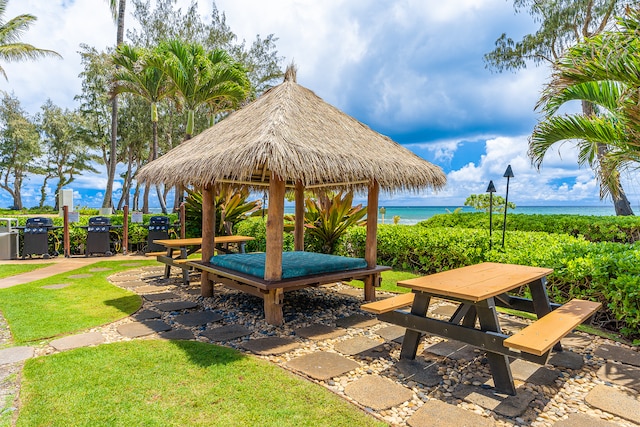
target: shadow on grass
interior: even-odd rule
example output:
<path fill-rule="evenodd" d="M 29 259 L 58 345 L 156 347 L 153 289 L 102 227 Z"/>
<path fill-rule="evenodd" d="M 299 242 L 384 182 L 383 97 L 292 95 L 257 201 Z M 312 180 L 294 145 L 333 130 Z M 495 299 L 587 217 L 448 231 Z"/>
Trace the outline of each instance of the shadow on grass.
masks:
<path fill-rule="evenodd" d="M 179 340 L 171 340 L 170 343 L 184 352 L 189 358 L 191 362 L 200 367 L 207 367 L 215 365 L 222 365 L 236 362 L 244 359 L 248 357 L 236 350 L 218 345 L 199 342 L 195 341 Z"/>
<path fill-rule="evenodd" d="M 115 308 L 125 314 L 130 315 L 132 314 L 142 307 L 142 298 L 138 295 L 134 294 L 134 295 L 125 296 L 118 298 L 104 301 L 105 305 Z"/>

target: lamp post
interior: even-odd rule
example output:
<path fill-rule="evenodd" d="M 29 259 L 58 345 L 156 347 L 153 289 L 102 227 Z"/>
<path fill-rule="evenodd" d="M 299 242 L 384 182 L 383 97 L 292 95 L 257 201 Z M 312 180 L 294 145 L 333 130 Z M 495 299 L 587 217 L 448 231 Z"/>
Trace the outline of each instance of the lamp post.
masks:
<path fill-rule="evenodd" d="M 507 183 L 505 199 L 505 205 L 504 216 L 503 227 L 502 246 L 504 249 L 505 239 L 506 227 L 506 223 L 508 204 L 509 181 L 514 175 L 510 164 L 508 166 L 503 176 L 507 178 Z"/>
<path fill-rule="evenodd" d="M 496 191 L 495 187 L 492 180 L 490 180 L 490 182 L 487 188 L 486 192 L 488 192 L 490 196 L 489 203 L 489 245 L 490 251 L 492 248 L 492 217 L 493 195 Z"/>

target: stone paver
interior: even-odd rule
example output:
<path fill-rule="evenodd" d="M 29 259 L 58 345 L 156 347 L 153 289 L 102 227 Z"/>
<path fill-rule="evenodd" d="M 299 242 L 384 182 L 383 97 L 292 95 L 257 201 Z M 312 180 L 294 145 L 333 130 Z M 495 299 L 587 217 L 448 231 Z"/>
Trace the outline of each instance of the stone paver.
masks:
<path fill-rule="evenodd" d="M 401 373 L 409 380 L 417 382 L 428 387 L 432 387 L 438 385 L 442 380 L 442 376 L 438 374 L 438 369 L 439 365 L 437 363 L 427 362 L 422 357 L 418 357 L 414 360 L 401 359 L 396 364 L 396 366 Z"/>
<path fill-rule="evenodd" d="M 181 315 L 176 316 L 173 320 L 176 322 L 185 326 L 197 326 L 219 321 L 223 319 L 223 314 L 217 313 L 210 311 L 199 311 L 197 312 L 189 313 Z"/>
<path fill-rule="evenodd" d="M 117 327 L 117 331 L 123 336 L 131 338 L 135 338 L 148 335 L 159 332 L 167 331 L 171 329 L 169 325 L 159 320 L 147 320 L 149 321 L 127 323 Z"/>
<path fill-rule="evenodd" d="M 558 367 L 571 369 L 573 370 L 577 370 L 582 368 L 584 364 L 584 360 L 582 355 L 565 349 L 564 351 L 560 352 L 553 352 L 548 360 L 548 364 Z"/>
<path fill-rule="evenodd" d="M 595 356 L 605 358 L 603 359 L 617 361 L 623 363 L 640 367 L 640 352 L 618 346 L 608 345 L 605 344 L 598 347 L 594 353 Z"/>
<path fill-rule="evenodd" d="M 363 296 L 363 291 L 362 289 L 354 288 L 344 288 L 338 290 L 337 293 L 344 295 L 353 297 L 362 298 Z"/>
<path fill-rule="evenodd" d="M 585 396 L 585 401 L 591 406 L 619 417 L 640 425 L 640 402 L 637 395 L 633 396 L 608 386 L 602 385 L 597 385 Z"/>
<path fill-rule="evenodd" d="M 640 392 L 640 368 L 633 366 L 622 364 L 608 362 L 598 370 L 597 375 L 600 379 L 619 385 L 621 385 L 635 390 Z"/>
<path fill-rule="evenodd" d="M 162 332 L 158 335 L 160 339 L 173 340 L 191 340 L 196 339 L 192 331 L 188 329 L 173 329 L 173 330 Z"/>
<path fill-rule="evenodd" d="M 134 281 L 139 279 L 139 274 L 127 274 L 119 275 L 121 274 L 117 274 L 108 277 L 108 280 L 115 283 L 118 283 L 130 281 Z"/>
<path fill-rule="evenodd" d="M 111 271 L 112 269 L 113 268 L 102 267 L 98 267 L 96 268 L 92 268 L 87 271 L 92 272 L 100 272 Z"/>
<path fill-rule="evenodd" d="M 146 309 L 138 312 L 132 315 L 133 318 L 139 321 L 154 319 L 157 319 L 161 317 L 160 313 L 150 310 L 146 310 Z"/>
<path fill-rule="evenodd" d="M 471 360 L 478 356 L 478 354 L 473 346 L 454 340 L 448 340 L 425 347 L 425 353 L 431 353 L 439 356 L 446 357 L 457 360 L 463 359 L 467 360 Z"/>
<path fill-rule="evenodd" d="M 142 265 L 139 263 L 124 263 L 122 264 L 121 265 L 121 266 L 130 267 L 136 267 Z"/>
<path fill-rule="evenodd" d="M 369 375 L 361 378 L 346 385 L 344 390 L 345 394 L 358 402 L 362 405 L 377 411 L 384 410 L 399 405 L 412 398 L 413 392 L 407 388 L 395 382 L 380 376 Z"/>
<path fill-rule="evenodd" d="M 62 284 L 57 284 L 42 286 L 43 289 L 50 289 L 54 290 L 61 289 L 71 286 L 73 284 L 67 283 L 60 283 Z"/>
<path fill-rule="evenodd" d="M 51 346 L 60 351 L 100 344 L 105 342 L 105 338 L 100 332 L 90 332 L 81 334 L 73 335 L 54 340 L 50 342 Z"/>
<path fill-rule="evenodd" d="M 301 337 L 313 340 L 318 340 L 331 339 L 336 338 L 345 334 L 345 330 L 341 328 L 336 328 L 321 324 L 314 324 L 309 326 L 296 329 L 295 334 Z"/>
<path fill-rule="evenodd" d="M 300 342 L 294 340 L 294 339 L 278 337 L 267 337 L 265 338 L 255 339 L 247 341 L 241 344 L 241 347 L 254 353 L 261 355 L 274 355 L 288 352 L 300 347 Z"/>
<path fill-rule="evenodd" d="M 386 340 L 389 341 L 393 341 L 401 343 L 404 337 L 406 330 L 407 329 L 396 325 L 391 325 L 377 330 L 376 333 Z"/>
<path fill-rule="evenodd" d="M 142 296 L 147 300 L 152 302 L 159 301 L 175 299 L 177 299 L 180 297 L 176 294 L 171 292 L 162 292 L 158 293 L 147 293 Z"/>
<path fill-rule="evenodd" d="M 155 293 L 158 292 L 165 291 L 169 288 L 166 286 L 150 285 L 145 282 L 141 282 L 145 284 L 139 286 L 135 286 L 134 289 L 136 293 L 141 294 Z M 127 286 L 122 286 L 125 287 Z"/>
<path fill-rule="evenodd" d="M 454 390 L 453 395 L 458 398 L 466 401 L 494 411 L 499 414 L 508 417 L 517 417 L 523 414 L 527 409 L 530 403 L 535 397 L 533 393 L 520 389 L 517 390 L 516 396 L 505 396 L 496 394 L 490 389 L 486 389 L 479 387 L 463 385 Z"/>
<path fill-rule="evenodd" d="M 457 306 L 447 304 L 445 305 L 441 305 L 436 307 L 432 310 L 430 310 L 430 314 L 447 318 L 449 318 L 453 315 L 457 308 Z"/>
<path fill-rule="evenodd" d="M 156 307 L 158 310 L 167 312 L 172 311 L 176 311 L 194 308 L 198 307 L 197 303 L 189 301 L 179 301 L 175 302 L 170 302 L 157 304 Z"/>
<path fill-rule="evenodd" d="M 559 421 L 553 424 L 553 427 L 614 427 L 619 426 L 619 424 L 611 422 L 598 418 L 581 413 L 572 413 L 565 419 Z"/>
<path fill-rule="evenodd" d="M 124 280 L 126 281 L 117 282 L 113 282 L 118 284 L 118 286 L 129 289 L 137 289 L 142 287 L 149 286 L 146 282 L 139 280 Z"/>
<path fill-rule="evenodd" d="M 592 343 L 592 339 L 575 333 L 571 333 L 565 337 L 561 341 L 562 346 L 563 344 L 563 348 L 575 348 L 584 349 Z"/>
<path fill-rule="evenodd" d="M 378 347 L 385 343 L 381 340 L 372 339 L 367 337 L 361 336 L 358 336 L 339 342 L 334 345 L 335 350 L 343 354 L 348 355 L 354 355 L 370 351 L 377 347 Z"/>
<path fill-rule="evenodd" d="M 93 277 L 93 275 L 91 274 L 77 274 L 73 275 L 67 276 L 67 278 L 72 279 L 80 279 Z"/>
<path fill-rule="evenodd" d="M 236 339 L 245 336 L 249 335 L 253 332 L 242 325 L 231 324 L 211 329 L 207 329 L 200 334 L 208 338 L 213 341 L 227 341 Z"/>
<path fill-rule="evenodd" d="M 34 347 L 22 346 L 17 347 L 11 347 L 6 349 L 0 350 L 0 365 L 8 364 L 13 363 L 20 362 L 33 357 L 35 352 Z"/>
<path fill-rule="evenodd" d="M 495 421 L 491 418 L 487 418 L 456 406 L 448 404 L 438 400 L 429 400 L 406 421 L 410 427 L 490 427 L 495 426 Z"/>
<path fill-rule="evenodd" d="M 552 385 L 560 375 L 560 373 L 537 364 L 519 359 L 517 359 L 510 363 L 512 374 L 514 379 L 524 381 L 538 385 Z"/>
<path fill-rule="evenodd" d="M 287 366 L 312 378 L 319 380 L 327 380 L 334 377 L 342 375 L 361 366 L 356 362 L 338 354 L 320 351 L 302 356 L 291 360 L 287 362 Z"/>
<path fill-rule="evenodd" d="M 337 319 L 336 324 L 338 327 L 351 328 L 364 328 L 368 327 L 373 326 L 379 323 L 378 319 L 374 317 L 358 314 L 353 315 Z"/>

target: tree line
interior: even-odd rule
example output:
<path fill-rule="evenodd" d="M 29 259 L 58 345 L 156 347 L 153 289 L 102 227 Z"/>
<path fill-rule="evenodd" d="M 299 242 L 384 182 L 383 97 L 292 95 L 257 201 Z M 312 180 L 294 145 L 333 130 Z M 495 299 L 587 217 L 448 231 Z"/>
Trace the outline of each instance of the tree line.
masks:
<path fill-rule="evenodd" d="M 127 42 L 102 52 L 88 45 L 80 45 L 82 71 L 79 76 L 82 82 L 81 92 L 74 97 L 79 105 L 73 110 L 61 109 L 49 99 L 33 117 L 26 113 L 14 94 L 4 94 L 0 104 L 0 187 L 12 196 L 14 209 L 22 209 L 22 183 L 28 175 L 44 176 L 39 207 L 44 206 L 50 182 L 56 179 L 55 194 L 84 172 L 99 172 L 95 169 L 102 163 L 108 173 L 117 163 L 127 166 L 120 177 L 123 184 L 121 200 L 111 202 L 112 181 L 107 183 L 104 206 L 120 209 L 125 205 L 148 213 L 151 188 L 142 186 L 134 180 L 135 172 L 143 165 L 221 119 L 229 112 L 250 101 L 277 82 L 282 77 L 281 64 L 275 45 L 277 38 L 273 35 L 262 38 L 258 35 L 252 43 L 240 42 L 226 23 L 225 14 L 218 11 L 214 2 L 212 15 L 204 22 L 195 1 L 184 11 L 177 9 L 175 0 L 157 0 L 153 9 L 149 1 L 132 0 L 134 18 L 139 23 L 138 28 L 127 32 Z M 155 187 L 158 200 L 164 212 L 168 211 L 166 198 L 170 188 Z M 113 104 L 117 98 L 117 111 L 115 127 L 113 123 Z M 113 129 L 117 129 L 115 151 L 112 142 Z"/>

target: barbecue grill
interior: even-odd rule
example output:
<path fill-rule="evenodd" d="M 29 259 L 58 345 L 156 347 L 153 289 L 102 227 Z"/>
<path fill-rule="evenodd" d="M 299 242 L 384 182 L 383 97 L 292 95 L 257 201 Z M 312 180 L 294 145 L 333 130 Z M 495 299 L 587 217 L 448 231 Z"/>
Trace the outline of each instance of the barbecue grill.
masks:
<path fill-rule="evenodd" d="M 91 254 L 98 253 L 104 254 L 106 256 L 112 256 L 110 234 L 111 229 L 122 227 L 120 226 L 111 225 L 110 217 L 100 216 L 89 217 L 88 225 L 79 227 L 87 229 L 87 236 L 85 252 L 85 256 L 87 257 Z"/>
<path fill-rule="evenodd" d="M 164 251 L 167 249 L 163 246 L 152 242 L 158 239 L 169 239 L 168 231 L 170 226 L 169 225 L 169 218 L 165 216 L 152 216 L 149 221 L 149 224 L 147 225 L 148 231 L 147 244 L 147 248 L 146 252 L 155 252 Z"/>
<path fill-rule="evenodd" d="M 23 230 L 23 244 L 22 259 L 25 259 L 26 256 L 39 255 L 46 259 L 50 258 L 48 240 L 49 230 L 58 229 L 63 227 L 53 225 L 52 219 L 47 217 L 34 217 L 27 219 L 24 227 L 16 227 L 19 229 Z M 56 256 L 58 255 L 57 251 L 52 254 Z"/>

